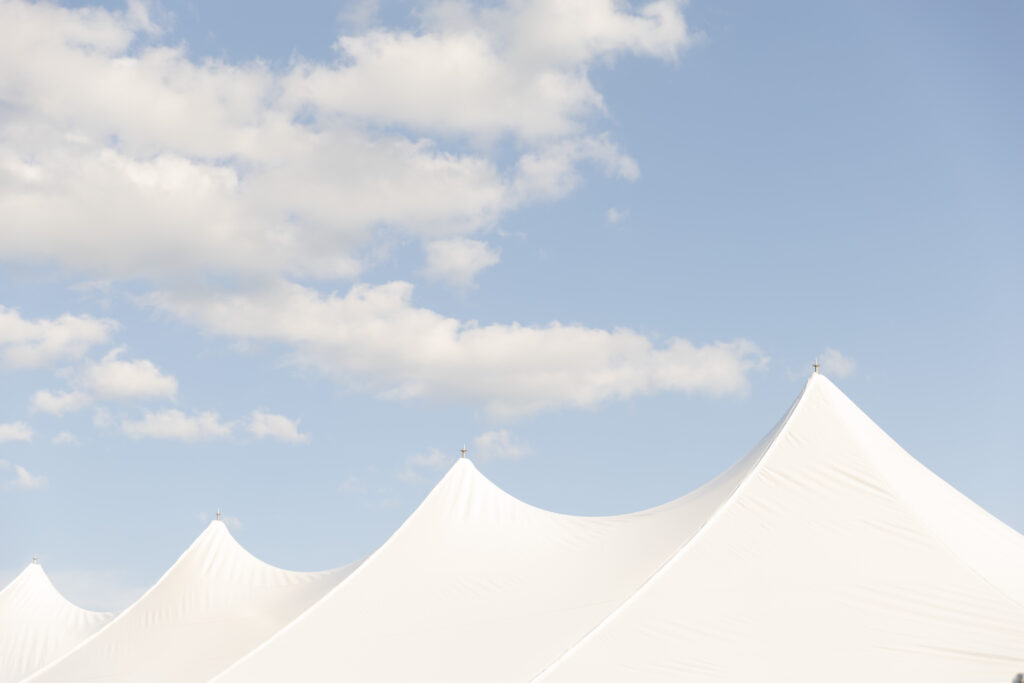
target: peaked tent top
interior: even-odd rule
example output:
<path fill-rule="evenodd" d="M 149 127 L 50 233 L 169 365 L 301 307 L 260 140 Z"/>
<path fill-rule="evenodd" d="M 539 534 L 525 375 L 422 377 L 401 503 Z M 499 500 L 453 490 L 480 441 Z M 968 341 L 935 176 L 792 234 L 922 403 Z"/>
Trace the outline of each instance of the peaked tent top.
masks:
<path fill-rule="evenodd" d="M 64 654 L 89 636 L 114 617 L 113 613 L 88 611 L 72 604 L 57 591 L 37 560 L 33 558 L 32 562 L 7 586 L 0 593 L 0 683 L 12 683 L 20 680 Z"/>
<path fill-rule="evenodd" d="M 205 681 L 275 632 L 345 577 L 355 565 L 322 572 L 297 572 L 280 569 L 258 560 L 238 544 L 222 521 L 214 520 L 153 587 L 106 626 L 69 653 L 31 678 L 32 683 L 101 679 L 109 683 L 179 683 L 187 681 Z"/>
<path fill-rule="evenodd" d="M 531 680 L 549 683 L 678 680 L 701 681 L 772 680 L 803 681 L 926 680 L 930 681 L 1009 680 L 1024 664 L 1024 538 L 969 501 L 907 454 L 826 378 L 815 373 L 772 447 L 727 504 L 719 509 L 704 530 L 586 635 Z"/>

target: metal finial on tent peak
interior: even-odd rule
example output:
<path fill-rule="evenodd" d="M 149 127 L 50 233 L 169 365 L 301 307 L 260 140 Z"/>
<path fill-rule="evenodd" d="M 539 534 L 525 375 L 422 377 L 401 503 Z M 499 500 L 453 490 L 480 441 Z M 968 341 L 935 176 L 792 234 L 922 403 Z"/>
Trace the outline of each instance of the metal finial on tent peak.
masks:
<path fill-rule="evenodd" d="M 216 512 L 216 520 L 221 520 L 222 515 L 221 512 L 221 508 L 220 510 L 219 506 Z"/>
<path fill-rule="evenodd" d="M 466 457 L 467 449 L 465 445 L 465 443 L 461 449 L 460 448 L 461 458 L 465 459 L 464 458 Z"/>
<path fill-rule="evenodd" d="M 813 364 L 813 370 L 815 374 L 819 373 L 820 364 L 816 358 Z"/>
<path fill-rule="evenodd" d="M 35 564 L 39 564 L 38 554 L 33 554 L 32 563 Z"/>

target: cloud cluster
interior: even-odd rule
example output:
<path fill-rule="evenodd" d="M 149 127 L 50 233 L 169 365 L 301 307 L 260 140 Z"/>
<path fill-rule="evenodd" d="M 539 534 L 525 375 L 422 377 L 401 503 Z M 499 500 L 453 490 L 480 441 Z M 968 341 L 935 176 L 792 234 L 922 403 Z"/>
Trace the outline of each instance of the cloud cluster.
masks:
<path fill-rule="evenodd" d="M 331 278 L 352 276 L 361 269 L 360 251 L 382 227 L 427 241 L 467 236 L 491 226 L 504 213 L 524 203 L 561 196 L 576 184 L 578 164 L 593 160 L 610 174 L 635 178 L 635 163 L 587 123 L 605 108 L 588 77 L 589 67 L 625 53 L 671 60 L 689 42 L 686 25 L 674 1 L 657 0 L 636 10 L 610 0 L 509 1 L 482 10 L 451 2 L 427 3 L 416 31 L 375 30 L 338 39 L 339 59 L 331 64 L 301 60 L 276 72 L 261 62 L 195 61 L 183 47 L 160 44 L 159 31 L 138 3 L 125 13 L 14 0 L 0 4 L 0 209 L 10 230 L 0 231 L 0 259 L 59 264 L 106 278 L 145 277 L 179 278 L 191 272 Z M 504 160 L 488 145 L 449 150 L 440 142 L 453 136 L 462 139 L 513 135 L 523 147 L 519 159 Z"/>
<path fill-rule="evenodd" d="M 173 399 L 177 393 L 178 385 L 176 378 L 163 372 L 147 359 L 122 360 L 120 356 L 126 351 L 124 346 L 110 350 L 98 361 L 87 359 L 79 366 L 65 371 L 73 388 L 65 390 L 37 390 L 30 398 L 30 410 L 59 416 L 81 410 L 97 401 L 126 400 Z"/>
<path fill-rule="evenodd" d="M 124 359 L 125 347 L 119 346 L 110 350 L 98 359 L 82 358 L 75 364 L 61 369 L 58 374 L 67 380 L 69 388 L 57 390 L 36 390 L 29 399 L 29 409 L 33 412 L 50 414 L 58 417 L 96 405 L 94 423 L 101 428 L 111 425 L 113 419 L 104 403 L 115 401 L 131 404 L 141 401 L 175 399 L 178 391 L 178 379 L 158 368 L 150 359 Z M 208 411 L 190 414 L 176 409 L 145 411 L 141 420 L 121 419 L 121 432 L 133 438 L 156 438 L 194 441 L 228 436 L 240 430 L 258 438 L 271 438 L 292 443 L 305 443 L 310 437 L 298 431 L 298 420 L 260 410 L 253 411 L 247 421 L 222 422 L 216 412 Z M 23 360 L 30 357 L 35 361 L 81 356 L 92 345 L 108 341 L 110 333 L 118 327 L 113 321 L 66 314 L 54 319 L 24 320 L 18 312 L 0 306 L 0 344 L 7 340 L 9 346 L 4 350 Z M 0 423 L 0 443 L 8 441 L 31 441 L 34 432 L 28 424 L 20 422 Z M 52 438 L 53 445 L 75 445 L 79 440 L 72 434 L 63 430 Z M 31 489 L 32 478 L 19 472 L 19 486 Z"/>
<path fill-rule="evenodd" d="M 627 181 L 639 177 L 638 166 L 602 128 L 606 106 L 590 77 L 594 68 L 629 54 L 673 62 L 692 40 L 677 1 L 655 0 L 635 5 L 608 0 L 510 0 L 478 6 L 456 0 L 427 0 L 411 28 L 358 30 L 337 39 L 337 60 L 318 62 L 297 58 L 286 68 L 190 57 L 185 47 L 163 44 L 158 27 L 138 2 L 122 12 L 12 0 L 0 4 L 0 208 L 8 229 L 0 231 L 0 261 L 54 264 L 109 281 L 135 277 L 155 288 L 146 301 L 209 330 L 240 338 L 286 342 L 297 361 L 314 365 L 352 386 L 389 398 L 430 397 L 476 403 L 495 415 L 516 415 L 565 406 L 585 407 L 669 390 L 716 395 L 744 392 L 749 371 L 765 362 L 757 348 L 745 339 L 698 345 L 676 336 L 659 343 L 628 328 L 598 329 L 576 324 L 477 324 L 413 305 L 409 282 L 353 286 L 343 295 L 321 293 L 322 283 L 355 277 L 395 234 L 424 245 L 424 276 L 462 287 L 499 260 L 499 250 L 485 241 L 486 230 L 517 206 L 560 198 L 580 184 L 586 165 Z M 31 407 L 58 415 L 98 400 L 174 398 L 178 382 L 147 360 L 123 360 L 117 350 L 79 368 L 66 391 L 35 394 Z M 82 317 L 58 318 L 58 332 L 33 328 L 6 309 L 0 309 L 0 352 L 8 363 L 26 365 L 57 357 L 79 358 L 110 336 L 112 322 Z M 193 439 L 222 437 L 232 429 L 214 413 L 163 410 L 121 423 L 125 434 Z M 298 428 L 252 415 L 250 434 L 302 441 Z M 197 282 L 220 283 L 197 296 L 187 288 Z"/>

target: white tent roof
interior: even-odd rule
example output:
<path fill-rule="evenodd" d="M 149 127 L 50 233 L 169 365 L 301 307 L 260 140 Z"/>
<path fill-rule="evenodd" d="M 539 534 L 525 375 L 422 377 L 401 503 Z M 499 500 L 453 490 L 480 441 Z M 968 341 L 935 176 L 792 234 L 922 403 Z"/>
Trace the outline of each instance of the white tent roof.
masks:
<path fill-rule="evenodd" d="M 916 462 L 823 376 L 813 376 L 783 429 L 731 499 L 718 510 L 704 530 L 582 640 L 547 667 L 536 681 L 819 681 L 1008 681 L 1024 668 L 1024 538 L 983 511 Z"/>
<path fill-rule="evenodd" d="M 11 683 L 18 681 L 59 657 L 91 635 L 113 617 L 113 613 L 95 612 L 80 608 L 67 601 L 53 586 L 40 564 L 33 562 L 26 567 L 11 583 L 0 592 L 0 683 Z"/>
<path fill-rule="evenodd" d="M 215 520 L 151 589 L 112 621 L 75 649 L 28 680 L 38 683 L 96 680 L 111 683 L 179 683 L 205 681 L 286 624 L 345 577 L 355 565 L 325 572 L 307 573 L 282 570 L 263 563 L 245 551 L 230 534 L 223 522 Z"/>
<path fill-rule="evenodd" d="M 468 461 L 459 461 L 404 525 L 359 568 L 292 623 L 214 680 L 220 683 L 443 680 L 447 683 L 490 681 L 855 681 L 876 680 L 927 681 L 1008 680 L 1024 667 L 1024 538 L 982 511 L 913 460 L 824 377 L 815 374 L 784 420 L 743 460 L 712 483 L 679 500 L 643 513 L 603 518 L 572 517 L 541 511 L 514 499 L 486 481 Z"/>

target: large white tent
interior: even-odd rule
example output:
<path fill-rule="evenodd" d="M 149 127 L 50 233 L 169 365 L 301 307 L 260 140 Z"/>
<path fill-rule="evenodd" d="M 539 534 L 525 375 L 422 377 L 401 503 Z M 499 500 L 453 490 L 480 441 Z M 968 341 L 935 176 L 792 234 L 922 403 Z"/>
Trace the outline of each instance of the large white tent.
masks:
<path fill-rule="evenodd" d="M 113 613 L 89 611 L 76 606 L 64 598 L 53 585 L 38 562 L 33 561 L 7 586 L 0 592 L 0 683 L 14 683 L 63 655 L 98 630 L 113 617 Z"/>
<path fill-rule="evenodd" d="M 185 683 L 191 681 L 206 681 L 285 625 L 345 577 L 354 566 L 323 572 L 308 573 L 288 571 L 267 565 L 248 553 L 234 540 L 223 521 L 214 521 L 145 595 L 68 654 L 28 679 L 34 682 L 102 681 L 106 683 Z"/>
<path fill-rule="evenodd" d="M 1008 680 L 1024 667 L 1024 540 L 921 467 L 823 376 L 815 374 L 782 422 L 742 462 L 696 493 L 648 512 L 609 518 L 570 517 L 537 510 L 509 497 L 484 479 L 468 461 L 459 461 L 402 528 L 354 574 L 290 625 L 215 680 L 219 683 L 257 683 L 273 681 L 574 681 L 950 681 Z"/>
<path fill-rule="evenodd" d="M 36 683 L 79 680 L 243 683 L 357 681 L 531 682 L 716 681 L 907 681 L 948 682 L 1009 680 L 1024 669 L 1024 537 L 993 518 L 915 461 L 824 377 L 815 373 L 785 417 L 748 455 L 715 480 L 685 497 L 647 511 L 612 517 L 574 517 L 536 509 L 499 490 L 466 459 L 459 460 L 398 531 L 366 560 L 334 572 L 301 574 L 270 568 L 241 550 L 219 522 L 212 525 L 152 590 L 90 639 L 29 680 Z"/>

